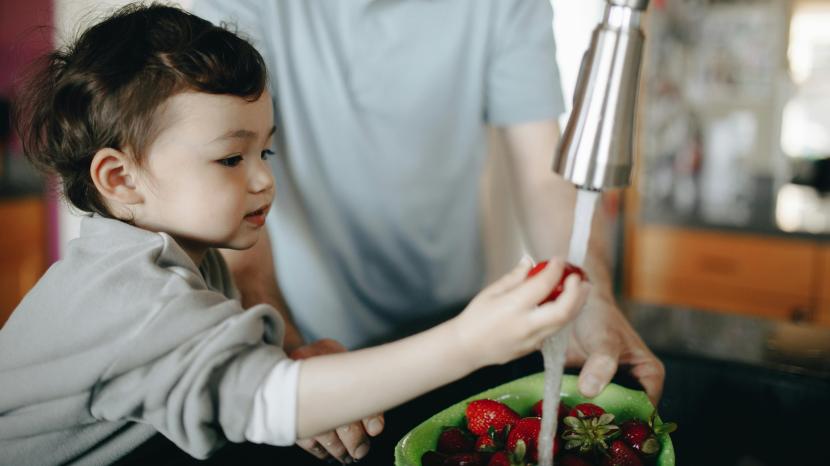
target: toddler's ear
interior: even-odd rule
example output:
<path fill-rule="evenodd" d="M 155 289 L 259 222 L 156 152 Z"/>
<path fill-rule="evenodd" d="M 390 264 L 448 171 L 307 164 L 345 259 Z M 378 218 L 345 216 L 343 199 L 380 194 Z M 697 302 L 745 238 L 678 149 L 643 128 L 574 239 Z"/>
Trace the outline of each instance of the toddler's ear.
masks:
<path fill-rule="evenodd" d="M 136 187 L 135 178 L 135 164 L 127 154 L 112 148 L 105 148 L 99 150 L 94 156 L 90 168 L 90 176 L 97 189 L 107 203 L 116 206 L 127 206 L 143 202 L 143 197 Z"/>

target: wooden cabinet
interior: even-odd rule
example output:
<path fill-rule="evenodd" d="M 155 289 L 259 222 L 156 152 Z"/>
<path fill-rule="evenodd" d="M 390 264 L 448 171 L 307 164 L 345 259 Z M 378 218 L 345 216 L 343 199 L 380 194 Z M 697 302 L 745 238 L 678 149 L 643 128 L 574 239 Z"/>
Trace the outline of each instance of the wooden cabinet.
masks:
<path fill-rule="evenodd" d="M 818 290 L 818 300 L 817 306 L 818 310 L 817 317 L 817 322 L 826 326 L 830 326 L 830 246 L 824 246 L 820 249 L 818 272 L 816 279 L 816 286 Z"/>
<path fill-rule="evenodd" d="M 649 225 L 638 225 L 629 244 L 631 248 L 627 270 L 627 290 L 630 298 L 651 303 L 754 315 L 785 320 L 803 320 L 822 321 L 817 305 L 819 288 L 824 292 L 824 306 L 830 302 L 827 286 L 819 286 L 821 272 L 818 267 L 821 248 L 817 241 Z M 830 250 L 825 247 L 825 274 L 830 274 Z M 825 307 L 823 323 L 830 325 L 830 311 Z M 825 275 L 825 283 L 830 275 Z"/>
<path fill-rule="evenodd" d="M 0 217 L 2 224 L 2 232 L 0 232 L 0 325 L 1 327 L 22 298 L 43 274 L 47 266 L 46 231 L 46 211 L 44 201 L 38 198 L 0 200 Z"/>

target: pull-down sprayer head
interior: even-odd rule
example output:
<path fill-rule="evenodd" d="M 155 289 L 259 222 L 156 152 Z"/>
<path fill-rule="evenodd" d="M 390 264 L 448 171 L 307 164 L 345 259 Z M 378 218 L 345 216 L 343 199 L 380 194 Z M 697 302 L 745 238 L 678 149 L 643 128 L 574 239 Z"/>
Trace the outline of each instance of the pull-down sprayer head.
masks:
<path fill-rule="evenodd" d="M 554 159 L 553 170 L 581 189 L 600 191 L 605 189 L 626 187 L 630 184 L 633 162 L 633 138 L 635 115 L 644 38 L 640 25 L 641 14 L 647 9 L 649 0 L 607 0 L 603 19 L 594 30 L 590 45 L 584 56 L 574 96 L 573 108 Z"/>

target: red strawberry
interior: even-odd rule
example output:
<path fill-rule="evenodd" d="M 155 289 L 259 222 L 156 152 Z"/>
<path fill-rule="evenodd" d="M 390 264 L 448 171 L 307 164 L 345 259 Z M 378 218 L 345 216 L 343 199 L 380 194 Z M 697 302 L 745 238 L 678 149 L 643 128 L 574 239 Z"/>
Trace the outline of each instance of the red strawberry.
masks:
<path fill-rule="evenodd" d="M 537 417 L 542 417 L 543 404 L 543 400 L 539 400 L 532 406 L 531 411 L 531 415 Z M 558 409 L 557 418 L 560 425 L 563 418 L 568 415 L 569 409 L 564 403 L 560 401 Z"/>
<path fill-rule="evenodd" d="M 504 451 L 496 451 L 491 457 L 486 466 L 514 466 L 510 459 L 509 455 Z"/>
<path fill-rule="evenodd" d="M 472 452 L 474 448 L 475 442 L 465 431 L 457 427 L 448 427 L 443 430 L 440 435 L 437 442 L 437 452 L 448 454 L 465 453 Z"/>
<path fill-rule="evenodd" d="M 569 415 L 564 418 L 565 429 L 561 437 L 565 442 L 564 447 L 568 450 L 577 450 L 583 454 L 594 452 L 602 452 L 608 449 L 608 441 L 618 433 L 619 427 L 614 423 L 614 415 L 610 413 L 603 413 L 598 416 L 585 416 L 583 411 L 596 412 L 591 408 L 579 408 L 580 404 L 571 409 L 576 410 L 577 416 Z"/>
<path fill-rule="evenodd" d="M 620 425 L 620 430 L 622 437 L 633 449 L 646 458 L 651 458 L 657 455 L 661 448 L 657 436 L 673 432 L 677 429 L 677 425 L 671 422 L 656 424 L 657 413 L 655 409 L 650 416 L 648 422 L 642 421 L 637 419 L 633 419 L 625 422 Z"/>
<path fill-rule="evenodd" d="M 560 459 L 556 461 L 557 466 L 593 466 L 591 462 L 579 456 L 572 454 L 564 454 Z"/>
<path fill-rule="evenodd" d="M 655 456 L 660 451 L 660 445 L 654 433 L 649 425 L 645 422 L 638 419 L 634 419 L 623 422 L 620 426 L 620 430 L 623 440 L 636 451 L 644 456 L 649 457 Z"/>
<path fill-rule="evenodd" d="M 485 435 L 491 426 L 497 432 L 501 432 L 505 426 L 514 424 L 520 417 L 516 412 L 506 405 L 498 401 L 486 399 L 472 401 L 466 408 L 467 428 L 474 434 L 478 436 Z"/>
<path fill-rule="evenodd" d="M 604 456 L 602 462 L 602 466 L 643 466 L 643 463 L 637 453 L 623 441 L 618 439 L 612 441 L 607 451 L 608 456 Z"/>
<path fill-rule="evenodd" d="M 498 445 L 496 441 L 493 436 L 486 434 L 478 437 L 475 443 L 474 450 L 480 452 L 493 452 L 498 450 Z"/>
<path fill-rule="evenodd" d="M 482 456 L 477 453 L 460 453 L 451 456 L 445 459 L 442 466 L 484 466 L 484 462 Z"/>
<path fill-rule="evenodd" d="M 538 461 L 538 440 L 541 428 L 541 418 L 535 417 L 528 417 L 518 420 L 510 430 L 507 437 L 506 446 L 507 451 L 516 453 L 518 457 L 521 450 L 525 450 L 526 452 L 523 457 L 518 459 L 525 459 L 529 462 L 534 463 Z M 554 437 L 553 448 L 554 457 L 559 451 L 559 441 L 558 437 Z M 525 447 L 519 447 L 521 441 Z"/>
<path fill-rule="evenodd" d="M 574 273 L 578 274 L 581 280 L 586 280 L 587 276 L 583 269 L 575 265 L 568 263 L 566 263 L 559 281 L 557 284 L 547 297 L 539 303 L 540 305 L 554 300 L 560 295 L 564 288 L 564 283 L 566 279 L 570 274 Z M 547 266 L 548 261 L 541 261 L 532 268 L 527 275 L 527 279 L 537 274 Z"/>
<path fill-rule="evenodd" d="M 531 411 L 531 415 L 535 417 L 542 417 L 543 405 L 543 400 L 539 400 L 532 406 Z"/>
<path fill-rule="evenodd" d="M 447 455 L 433 451 L 428 451 L 423 454 L 421 458 L 421 462 L 422 466 L 443 466 L 444 462 L 447 457 Z"/>
<path fill-rule="evenodd" d="M 590 403 L 582 403 L 576 405 L 572 407 L 568 415 L 575 417 L 598 417 L 605 413 L 604 409 L 594 404 Z M 582 416 L 578 416 L 581 411 Z"/>

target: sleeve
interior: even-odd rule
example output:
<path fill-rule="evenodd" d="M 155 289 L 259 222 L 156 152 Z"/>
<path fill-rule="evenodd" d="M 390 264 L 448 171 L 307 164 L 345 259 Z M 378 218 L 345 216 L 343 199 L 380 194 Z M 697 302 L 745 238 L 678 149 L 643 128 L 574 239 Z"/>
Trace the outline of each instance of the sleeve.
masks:
<path fill-rule="evenodd" d="M 267 6 L 264 2 L 249 0 L 236 0 L 232 1 L 220 0 L 195 0 L 190 8 L 191 12 L 217 25 L 229 28 L 254 45 L 263 54 L 267 44 L 262 22 L 263 9 Z"/>
<path fill-rule="evenodd" d="M 291 445 L 296 441 L 297 411 L 297 393 L 299 370 L 301 362 L 286 358 L 277 363 L 255 393 L 251 417 L 245 433 L 246 439 L 251 442 L 283 446 Z"/>
<path fill-rule="evenodd" d="M 491 48 L 486 79 L 486 119 L 491 124 L 501 126 L 524 122 L 557 118 L 565 109 L 556 57 L 556 51 L 552 23 L 552 10 L 549 0 L 498 0 L 493 26 Z"/>
<path fill-rule="evenodd" d="M 267 376 L 287 358 L 280 346 L 284 330 L 282 321 L 276 310 L 267 305 L 258 305 L 244 311 L 238 301 L 228 299 L 217 292 L 191 289 L 184 280 L 171 280 L 154 300 L 162 301 L 142 327 L 133 332 L 95 386 L 91 397 L 90 411 L 95 418 L 108 421 L 127 420 L 148 423 L 189 454 L 197 458 L 205 458 L 227 440 L 238 442 L 246 440 L 245 433 L 250 423 L 256 392 Z M 296 391 L 295 387 L 284 387 L 283 393 L 295 397 L 284 401 L 280 406 L 286 409 L 285 421 L 295 423 Z M 293 425 L 282 428 L 283 435 L 277 440 L 288 445 L 296 429 Z M 281 379 L 274 383 L 297 384 L 295 378 Z"/>

